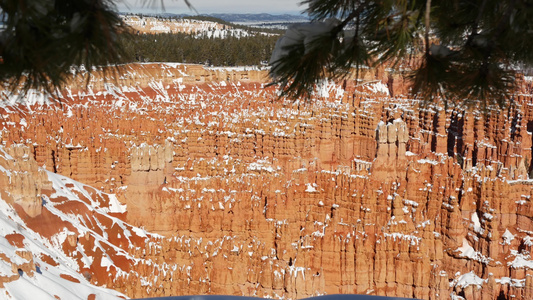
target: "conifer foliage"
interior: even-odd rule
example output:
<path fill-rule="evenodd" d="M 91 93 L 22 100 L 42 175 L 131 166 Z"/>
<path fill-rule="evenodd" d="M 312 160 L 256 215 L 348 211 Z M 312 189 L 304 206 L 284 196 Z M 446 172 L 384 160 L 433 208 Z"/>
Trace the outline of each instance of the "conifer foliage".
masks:
<path fill-rule="evenodd" d="M 115 9 L 114 2 L 107 0 L 0 0 L 0 5 L 3 30 L 0 34 L 0 55 L 2 59 L 0 66 L 0 79 L 14 89 L 22 85 L 25 89 L 34 88 L 43 88 L 50 91 L 64 83 L 71 66 L 83 64 L 89 72 L 95 67 L 114 62 L 120 57 L 121 51 L 117 43 L 117 34 L 122 30 L 123 24 Z"/>
<path fill-rule="evenodd" d="M 124 59 L 124 52 L 119 36 L 124 37 L 128 31 L 117 11 L 114 0 L 0 0 L 0 81 L 14 90 L 22 87 L 24 91 L 33 88 L 46 90 L 50 92 L 64 84 L 72 67 L 79 67 L 84 66 L 84 70 L 88 74 L 99 66 L 114 65 Z M 189 8 L 194 9 L 188 0 L 182 0 Z"/>
<path fill-rule="evenodd" d="M 383 64 L 398 70 L 411 79 L 412 93 L 424 100 L 442 99 L 465 104 L 479 103 L 483 106 L 494 104 L 505 105 L 515 86 L 515 74 L 530 67 L 533 61 L 533 2 L 526 0 L 379 0 L 375 1 L 359 0 L 306 0 L 301 3 L 308 5 L 307 10 L 313 21 L 309 24 L 291 26 L 278 42 L 271 59 L 271 75 L 273 82 L 281 84 L 283 95 L 294 97 L 309 96 L 317 83 L 325 77 L 336 78 L 347 76 L 353 68 Z"/>

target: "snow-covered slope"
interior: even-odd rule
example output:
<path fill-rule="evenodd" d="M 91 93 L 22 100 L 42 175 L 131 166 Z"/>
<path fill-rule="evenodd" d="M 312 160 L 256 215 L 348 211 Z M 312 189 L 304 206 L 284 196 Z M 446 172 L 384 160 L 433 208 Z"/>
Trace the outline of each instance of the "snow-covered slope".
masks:
<path fill-rule="evenodd" d="M 4 188 L 0 195 L 0 299 L 92 299 L 114 299 L 127 298 L 123 294 L 105 287 L 109 282 L 113 284 L 122 277 L 127 277 L 132 274 L 131 267 L 146 260 L 134 256 L 152 239 L 158 239 L 158 236 L 150 234 L 141 229 L 125 223 L 116 217 L 124 213 L 126 206 L 119 203 L 115 195 L 105 193 L 61 175 L 39 169 L 37 173 L 31 171 L 31 167 L 24 169 L 21 162 L 7 153 L 6 148 L 0 147 L 0 175 L 8 180 L 0 180 L 14 184 L 20 174 L 25 174 L 26 178 L 45 173 L 49 182 L 42 189 L 40 214 L 30 217 L 19 203 L 20 198 Z"/>
<path fill-rule="evenodd" d="M 13 299 L 56 299 L 55 297 L 62 299 L 87 299 L 89 295 L 93 294 L 99 299 L 116 299 L 124 297 L 121 293 L 91 284 L 79 271 L 79 267 L 76 261 L 61 249 L 61 245 L 66 239 L 70 232 L 66 229 L 55 234 L 50 238 L 45 237 L 30 228 L 22 219 L 13 207 L 1 199 L 0 204 L 0 275 L 8 280 L 0 289 L 0 298 Z M 53 210 L 57 213 L 62 214 L 54 209 L 52 203 L 48 203 L 44 206 Z"/>
<path fill-rule="evenodd" d="M 273 35 L 272 33 L 266 32 L 262 32 L 258 29 L 252 31 L 238 28 L 212 21 L 189 19 L 169 19 L 132 15 L 122 16 L 124 22 L 132 28 L 135 32 L 152 34 L 165 33 L 182 33 L 193 34 L 198 37 L 219 38 L 223 38 L 234 37 L 238 38 L 256 35 L 256 34 L 267 35 Z"/>

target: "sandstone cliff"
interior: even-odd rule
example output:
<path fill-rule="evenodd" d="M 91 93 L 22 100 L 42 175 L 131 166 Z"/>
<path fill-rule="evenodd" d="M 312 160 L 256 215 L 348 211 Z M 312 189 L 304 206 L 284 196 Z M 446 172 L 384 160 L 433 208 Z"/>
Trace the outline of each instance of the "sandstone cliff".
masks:
<path fill-rule="evenodd" d="M 31 173 L 0 179 L 5 194 L 1 198 L 25 211 L 28 227 L 44 215 L 40 198 L 51 197 L 49 176 L 62 175 L 90 186 L 91 194 L 111 195 L 127 207 L 127 212 L 116 213 L 117 220 L 160 234 L 135 243 L 137 248 L 125 250 L 131 258 L 110 274 L 97 267 L 85 268 L 94 284 L 106 284 L 132 297 L 195 294 L 227 294 L 295 298 L 327 293 L 356 293 L 449 300 L 451 294 L 469 299 L 493 299 L 499 296 L 529 299 L 533 297 L 531 246 L 533 227 L 531 219 L 533 105 L 530 82 L 525 81 L 513 104 L 505 111 L 493 110 L 486 113 L 438 106 L 422 106 L 405 95 L 405 84 L 383 70 L 367 70 L 361 82 L 348 81 L 344 84 L 324 84 L 315 102 L 308 104 L 278 100 L 274 88 L 264 88 L 266 72 L 241 69 L 213 69 L 175 64 L 126 65 L 109 83 L 94 77 L 88 90 L 81 90 L 83 81 L 76 77 L 57 103 L 25 105 L 10 98 L 12 105 L 2 107 L 1 138 L 7 152 L 17 153 L 11 162 L 0 161 L 2 168 L 14 173 L 24 163 Z M 82 266 L 81 256 L 72 252 L 75 242 L 63 242 L 63 250 Z M 87 238 L 85 250 L 96 240 Z M 81 241 L 81 232 L 70 229 Z"/>

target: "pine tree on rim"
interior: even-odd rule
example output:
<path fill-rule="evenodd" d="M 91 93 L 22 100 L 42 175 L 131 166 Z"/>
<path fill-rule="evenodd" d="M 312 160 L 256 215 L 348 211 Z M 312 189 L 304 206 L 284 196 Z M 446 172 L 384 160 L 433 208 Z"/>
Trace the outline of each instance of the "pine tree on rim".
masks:
<path fill-rule="evenodd" d="M 0 0 L 0 18 L 1 22 L 0 41 L 0 79 L 9 89 L 26 91 L 32 88 L 43 89 L 49 92 L 61 87 L 67 79 L 72 67 L 79 67 L 83 65 L 82 71 L 89 74 L 98 67 L 120 63 L 125 52 L 120 43 L 119 34 L 127 34 L 128 30 L 117 12 L 114 1 L 110 0 Z M 183 0 L 189 8 L 193 9 L 188 0 Z M 155 0 L 146 0 L 147 4 Z"/>
<path fill-rule="evenodd" d="M 301 3 L 308 6 L 307 12 L 312 19 L 310 23 L 291 26 L 277 44 L 272 56 L 270 75 L 274 84 L 280 84 L 281 95 L 294 98 L 303 97 L 309 98 L 318 83 L 326 77 L 336 79 L 345 78 L 353 72 L 363 66 L 375 66 L 384 64 L 395 69 L 409 61 L 411 68 L 400 72 L 411 81 L 411 93 L 421 100 L 430 101 L 437 99 L 465 105 L 480 105 L 484 108 L 494 105 L 504 106 L 508 104 L 516 87 L 516 75 L 529 69 L 533 62 L 533 2 L 525 0 L 398 0 L 367 1 L 363 0 L 306 0 Z"/>

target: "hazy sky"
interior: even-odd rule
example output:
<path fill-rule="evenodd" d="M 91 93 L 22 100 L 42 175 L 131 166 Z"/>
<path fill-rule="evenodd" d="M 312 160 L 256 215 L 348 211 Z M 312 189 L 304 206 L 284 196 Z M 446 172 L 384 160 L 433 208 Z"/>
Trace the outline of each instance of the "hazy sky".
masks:
<path fill-rule="evenodd" d="M 189 0 L 192 5 L 196 8 L 200 14 L 215 13 L 264 13 L 279 14 L 286 13 L 299 14 L 305 7 L 298 4 L 303 0 Z M 163 12 L 161 4 L 161 0 L 117 0 L 116 3 L 120 12 Z M 179 13 L 194 14 L 188 8 L 183 0 L 163 0 L 165 12 L 172 13 Z M 129 5 L 129 10 L 125 4 Z"/>

